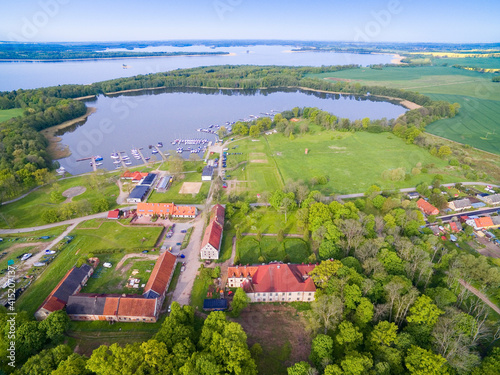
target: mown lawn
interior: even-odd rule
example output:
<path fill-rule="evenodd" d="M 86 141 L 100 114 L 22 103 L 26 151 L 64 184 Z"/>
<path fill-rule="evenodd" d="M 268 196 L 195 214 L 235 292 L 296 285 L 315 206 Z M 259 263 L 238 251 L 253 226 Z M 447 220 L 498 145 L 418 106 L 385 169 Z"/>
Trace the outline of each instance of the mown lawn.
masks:
<path fill-rule="evenodd" d="M 261 263 L 258 258 L 263 256 L 265 264 L 272 261 L 280 261 L 294 263 L 306 263 L 310 254 L 309 245 L 301 239 L 295 238 L 285 238 L 282 243 L 278 242 L 276 237 L 265 236 L 259 241 L 253 236 L 244 236 L 241 241 L 237 241 L 237 248 L 236 253 L 239 264 L 256 264 Z"/>
<path fill-rule="evenodd" d="M 119 188 L 112 180 L 112 175 L 107 175 L 106 180 L 102 187 L 97 189 L 92 186 L 91 177 L 86 175 L 77 177 L 59 180 L 53 184 L 45 186 L 31 193 L 21 200 L 5 205 L 0 206 L 0 228 L 21 228 L 41 225 L 46 224 L 42 219 L 42 212 L 46 209 L 57 208 L 65 199 L 61 194 L 66 190 L 72 187 L 81 186 L 85 187 L 86 191 L 82 194 L 73 198 L 73 202 L 85 199 L 91 203 L 100 198 L 106 198 L 109 204 L 110 208 L 116 207 L 116 198 L 119 193 Z M 59 192 L 58 199 L 55 203 L 51 199 L 51 192 L 56 189 Z"/>
<path fill-rule="evenodd" d="M 364 192 L 369 186 L 376 184 L 386 189 L 412 187 L 422 182 L 430 183 L 436 173 L 442 174 L 445 182 L 466 181 L 460 169 L 448 166 L 447 161 L 431 155 L 427 150 L 414 145 L 409 145 L 391 133 L 376 134 L 365 132 L 339 132 L 322 130 L 318 127 L 311 126 L 311 132 L 300 136 L 299 133 L 293 141 L 280 134 L 260 137 L 259 160 L 267 160 L 267 173 L 282 177 L 282 181 L 302 179 L 308 184 L 313 177 L 328 176 L 329 182 L 325 185 L 310 185 L 311 189 L 318 190 L 325 194 L 343 194 Z M 249 171 L 255 163 L 250 162 L 243 172 L 226 172 L 233 178 L 246 178 L 253 187 L 249 189 L 254 193 L 265 191 L 272 191 L 279 187 L 278 183 L 273 186 L 265 185 L 261 181 L 265 173 L 259 163 L 260 172 L 253 176 Z M 382 178 L 382 172 L 402 167 L 408 175 L 416 166 L 427 167 L 429 172 L 413 176 L 409 180 L 399 181 L 386 180 Z M 244 153 L 237 158 L 252 160 L 250 154 L 255 152 L 249 152 L 249 148 L 257 146 L 249 138 L 235 142 Z M 308 155 L 304 154 L 307 147 Z"/>
<path fill-rule="evenodd" d="M 199 192 L 193 196 L 192 194 L 180 194 L 179 192 L 184 182 L 201 182 L 201 173 L 196 172 L 192 173 L 184 173 L 185 178 L 181 180 L 175 178 L 170 189 L 163 193 L 153 192 L 148 199 L 148 202 L 158 203 L 169 202 L 173 202 L 177 204 L 199 204 L 204 202 L 208 195 L 210 188 L 210 181 L 203 182 Z"/>

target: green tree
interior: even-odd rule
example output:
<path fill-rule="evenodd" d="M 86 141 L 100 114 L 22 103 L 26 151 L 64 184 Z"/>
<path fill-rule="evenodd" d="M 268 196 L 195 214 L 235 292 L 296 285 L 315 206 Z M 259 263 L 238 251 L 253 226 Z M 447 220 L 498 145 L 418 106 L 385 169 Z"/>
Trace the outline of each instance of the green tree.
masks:
<path fill-rule="evenodd" d="M 121 347 L 115 343 L 110 346 L 102 345 L 98 348 L 94 350 L 86 365 L 87 369 L 99 375 L 130 374 L 135 374 L 144 362 L 144 355 L 140 347 L 140 343 L 129 344 L 124 347 Z"/>
<path fill-rule="evenodd" d="M 497 375 L 499 371 L 500 367 L 500 348 L 496 346 L 488 356 L 484 358 L 480 366 L 472 370 L 472 375 Z"/>
<path fill-rule="evenodd" d="M 369 353 L 360 353 L 356 351 L 349 351 L 341 362 L 340 365 L 345 375 L 362 375 L 368 373 L 368 371 L 373 365 L 373 361 Z"/>
<path fill-rule="evenodd" d="M 40 329 L 44 330 L 48 338 L 54 342 L 58 342 L 64 337 L 64 333 L 69 329 L 70 320 L 68 316 L 64 310 L 60 310 L 52 313 L 44 320 L 39 323 Z"/>
<path fill-rule="evenodd" d="M 261 131 L 260 127 L 256 125 L 252 125 L 250 128 L 249 133 L 250 137 L 254 137 L 254 138 L 259 136 Z"/>
<path fill-rule="evenodd" d="M 430 326 L 428 327 L 433 327 L 436 323 L 440 315 L 444 314 L 444 311 L 440 310 L 433 302 L 431 298 L 425 295 L 421 295 L 410 309 L 410 313 L 407 318 L 408 323 L 422 324 Z"/>
<path fill-rule="evenodd" d="M 306 362 L 305 361 L 301 361 L 301 362 L 296 363 L 292 366 L 287 368 L 287 374 L 290 375 L 311 375 L 311 371 L 312 369 L 310 365 Z"/>
<path fill-rule="evenodd" d="M 439 157 L 443 158 L 447 156 L 451 155 L 452 152 L 449 146 L 442 146 L 439 148 L 438 155 Z"/>
<path fill-rule="evenodd" d="M 354 349 L 359 345 L 360 345 L 363 339 L 363 334 L 360 332 L 358 327 L 354 326 L 351 322 L 347 321 L 342 321 L 339 325 L 338 329 L 339 331 L 335 338 L 338 344 L 344 347 L 345 352 L 346 351 Z"/>
<path fill-rule="evenodd" d="M 412 345 L 408 350 L 405 359 L 405 365 L 411 375 L 442 375 L 449 374 L 446 364 L 448 362 L 442 356 L 438 355 L 414 345 Z"/>
<path fill-rule="evenodd" d="M 55 370 L 50 373 L 52 375 L 91 375 L 93 374 L 90 370 L 86 369 L 86 364 L 87 358 L 76 353 L 72 353 L 66 360 L 60 362 Z"/>
<path fill-rule="evenodd" d="M 47 375 L 51 374 L 53 370 L 57 368 L 59 363 L 67 359 L 71 355 L 72 351 L 70 347 L 66 345 L 61 345 L 52 349 L 48 349 L 44 350 L 37 354 L 29 358 L 24 364 L 17 372 L 17 374 L 22 375 Z"/>
<path fill-rule="evenodd" d="M 249 298 L 243 289 L 244 288 L 238 288 L 235 293 L 231 304 L 233 317 L 234 316 L 239 316 L 242 310 L 247 307 L 250 300 Z"/>
<path fill-rule="evenodd" d="M 330 364 L 333 360 L 333 347 L 334 343 L 332 338 L 329 335 L 319 334 L 314 338 L 312 342 L 311 353 L 309 357 L 310 360 L 318 369 L 323 368 L 328 364 Z"/>
<path fill-rule="evenodd" d="M 389 346 L 396 340 L 397 336 L 397 332 L 398 328 L 396 324 L 386 321 L 380 321 L 374 328 L 370 335 L 370 342 L 376 345 L 382 345 Z"/>
<path fill-rule="evenodd" d="M 141 350 L 144 356 L 144 361 L 140 367 L 140 371 L 145 374 L 172 374 L 174 371 L 174 366 L 173 355 L 170 354 L 165 344 L 156 340 L 152 339 L 141 344 Z"/>

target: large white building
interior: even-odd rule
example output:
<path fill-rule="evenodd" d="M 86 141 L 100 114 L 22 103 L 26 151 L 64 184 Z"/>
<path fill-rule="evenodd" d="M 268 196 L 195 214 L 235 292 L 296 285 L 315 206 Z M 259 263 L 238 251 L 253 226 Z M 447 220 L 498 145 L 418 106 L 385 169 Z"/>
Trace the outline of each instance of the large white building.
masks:
<path fill-rule="evenodd" d="M 252 302 L 293 302 L 297 301 L 306 302 L 312 302 L 315 298 L 316 287 L 313 281 L 308 274 L 314 269 L 316 265 L 272 263 L 273 264 L 250 266 L 236 266 L 228 268 L 228 287 L 242 287 Z"/>
<path fill-rule="evenodd" d="M 210 222 L 206 229 L 202 242 L 200 253 L 200 258 L 208 260 L 215 259 L 219 259 L 221 245 L 223 236 L 223 230 L 225 210 L 223 206 L 216 204 L 212 209 L 211 213 Z"/>

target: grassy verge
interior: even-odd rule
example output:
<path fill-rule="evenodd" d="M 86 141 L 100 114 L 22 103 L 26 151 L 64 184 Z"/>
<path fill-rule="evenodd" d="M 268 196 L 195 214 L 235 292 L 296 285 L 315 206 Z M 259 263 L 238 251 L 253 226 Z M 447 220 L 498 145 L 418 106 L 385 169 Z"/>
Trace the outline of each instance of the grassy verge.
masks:
<path fill-rule="evenodd" d="M 23 115 L 23 111 L 25 111 L 21 108 L 12 108 L 14 109 L 10 109 L 0 110 L 0 122 L 2 122 L 10 119 L 14 117 L 21 116 Z"/>
<path fill-rule="evenodd" d="M 0 235 L 3 239 L 2 243 L 10 242 L 15 241 L 28 241 L 45 242 L 49 242 L 61 234 L 67 229 L 69 225 L 63 225 L 47 229 L 28 232 L 10 234 L 6 234 Z M 42 239 L 39 237 L 44 237 L 49 236 L 50 238 L 46 239 Z"/>
<path fill-rule="evenodd" d="M 188 245 L 190 241 L 190 238 L 194 229 L 194 227 L 190 227 L 187 231 L 184 238 L 180 248 L 181 250 L 185 249 Z"/>
<path fill-rule="evenodd" d="M 276 237 L 264 237 L 259 241 L 253 236 L 245 236 L 242 240 L 237 242 L 236 256 L 240 264 L 256 264 L 261 263 L 263 258 L 263 262 L 280 261 L 294 263 L 303 263 L 307 262 L 310 252 L 308 244 L 301 239 L 295 238 L 286 238 L 282 243 L 278 242 Z"/>

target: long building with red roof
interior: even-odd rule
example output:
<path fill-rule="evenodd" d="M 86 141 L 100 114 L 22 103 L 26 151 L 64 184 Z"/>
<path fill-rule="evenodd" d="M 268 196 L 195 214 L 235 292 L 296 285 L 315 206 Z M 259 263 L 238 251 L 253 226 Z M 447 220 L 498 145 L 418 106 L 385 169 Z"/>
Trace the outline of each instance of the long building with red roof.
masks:
<path fill-rule="evenodd" d="M 213 207 L 211 211 L 210 221 L 205 231 L 201 246 L 200 255 L 200 259 L 217 259 L 219 258 L 221 243 L 222 243 L 224 222 L 225 208 L 219 204 L 218 204 Z"/>
<path fill-rule="evenodd" d="M 228 287 L 242 287 L 252 302 L 293 302 L 297 301 L 306 302 L 310 302 L 314 301 L 316 289 L 315 284 L 308 274 L 314 269 L 316 265 L 312 264 L 303 265 L 295 264 L 271 263 L 273 264 L 249 266 L 236 266 L 228 268 Z"/>
<path fill-rule="evenodd" d="M 162 302 L 164 298 L 169 285 L 172 278 L 177 261 L 177 257 L 167 251 L 160 255 L 154 267 L 150 277 L 144 289 L 143 295 L 147 298 L 159 298 Z"/>
<path fill-rule="evenodd" d="M 137 204 L 137 215 L 142 216 L 151 216 L 156 215 L 164 217 L 170 216 L 174 217 L 189 218 L 196 218 L 198 211 L 195 206 L 185 206 L 183 205 L 179 206 L 172 203 L 148 203 L 142 202 Z"/>

